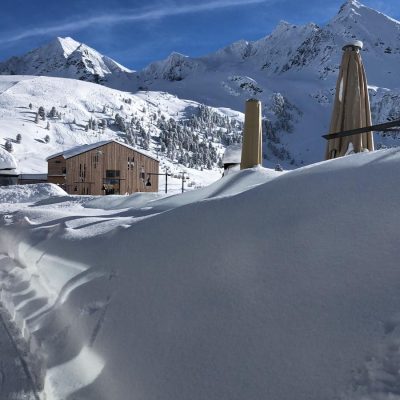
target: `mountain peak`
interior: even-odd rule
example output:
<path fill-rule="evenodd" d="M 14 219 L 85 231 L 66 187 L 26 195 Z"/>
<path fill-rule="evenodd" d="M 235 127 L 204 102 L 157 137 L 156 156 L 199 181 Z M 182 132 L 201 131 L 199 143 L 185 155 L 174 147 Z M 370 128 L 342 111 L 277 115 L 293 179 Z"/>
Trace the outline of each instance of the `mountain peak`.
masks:
<path fill-rule="evenodd" d="M 172 58 L 172 60 L 179 59 L 184 59 L 189 57 L 181 53 L 174 51 L 172 52 L 171 52 L 167 58 L 167 59 L 171 60 Z"/>
<path fill-rule="evenodd" d="M 284 20 L 280 20 L 280 21 L 275 28 L 272 33 L 274 35 L 279 34 L 295 27 L 295 25 L 291 24 L 288 22 Z"/>
<path fill-rule="evenodd" d="M 33 75 L 64 77 L 99 83 L 116 88 L 134 87 L 135 76 L 133 72 L 119 64 L 110 58 L 103 55 L 94 49 L 69 37 L 56 37 L 50 42 L 20 57 L 15 57 L 0 63 L 0 74 Z"/>
<path fill-rule="evenodd" d="M 48 47 L 54 47 L 58 48 L 62 50 L 64 54 L 64 57 L 67 57 L 75 51 L 81 44 L 70 37 L 56 37 L 53 41 L 49 43 Z"/>
<path fill-rule="evenodd" d="M 365 6 L 356 0 L 347 0 L 340 8 L 338 13 L 336 17 L 343 18 L 347 17 L 350 15 L 354 14 L 358 14 L 359 9 Z"/>

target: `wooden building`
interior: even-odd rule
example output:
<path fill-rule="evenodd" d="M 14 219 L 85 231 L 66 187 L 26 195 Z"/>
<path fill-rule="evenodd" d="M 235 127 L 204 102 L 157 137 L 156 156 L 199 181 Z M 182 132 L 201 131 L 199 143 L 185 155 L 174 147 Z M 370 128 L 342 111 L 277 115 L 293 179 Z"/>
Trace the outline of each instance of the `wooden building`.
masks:
<path fill-rule="evenodd" d="M 47 158 L 48 164 L 48 182 L 58 184 L 70 194 L 89 195 L 130 194 L 137 192 L 158 192 L 158 175 L 159 169 L 159 161 L 125 144 L 113 140 L 109 140 L 76 147 L 64 152 L 55 154 Z"/>

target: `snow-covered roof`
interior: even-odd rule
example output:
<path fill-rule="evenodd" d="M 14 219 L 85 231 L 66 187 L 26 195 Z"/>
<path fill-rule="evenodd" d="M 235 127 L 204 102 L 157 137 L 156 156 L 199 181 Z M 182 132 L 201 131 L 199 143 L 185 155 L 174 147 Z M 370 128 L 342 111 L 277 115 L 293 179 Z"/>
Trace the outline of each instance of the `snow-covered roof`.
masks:
<path fill-rule="evenodd" d="M 100 141 L 94 143 L 77 146 L 68 150 L 54 154 L 46 158 L 46 161 L 59 156 L 63 156 L 64 159 L 68 159 L 75 156 L 86 152 L 105 145 L 109 144 L 113 142 L 128 148 L 146 156 L 156 161 L 158 161 L 157 159 L 150 155 L 133 147 L 115 140 L 111 139 L 111 140 Z"/>
<path fill-rule="evenodd" d="M 223 164 L 239 164 L 241 161 L 241 157 L 242 145 L 240 144 L 232 144 L 226 148 L 225 152 L 223 156 Z"/>
<path fill-rule="evenodd" d="M 6 170 L 15 170 L 17 167 L 17 163 L 15 159 L 9 152 L 2 148 L 0 148 L 0 173 L 3 173 L 5 169 Z"/>

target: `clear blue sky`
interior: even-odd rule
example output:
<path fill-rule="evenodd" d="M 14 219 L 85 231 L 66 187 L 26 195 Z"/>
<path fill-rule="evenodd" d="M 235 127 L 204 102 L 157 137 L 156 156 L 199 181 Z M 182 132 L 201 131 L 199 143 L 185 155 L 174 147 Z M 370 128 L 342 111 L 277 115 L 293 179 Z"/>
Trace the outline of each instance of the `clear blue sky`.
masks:
<path fill-rule="evenodd" d="M 190 56 L 198 56 L 212 52 L 239 39 L 256 40 L 270 33 L 281 19 L 296 24 L 311 22 L 323 24 L 334 16 L 345 0 L 169 0 L 63 0 L 54 1 L 44 0 L 1 0 L 0 49 L 0 60 L 4 60 L 13 55 L 19 55 L 50 41 L 57 36 L 69 36 L 94 48 L 132 69 L 140 69 L 152 61 L 164 58 L 174 50 Z M 399 0 L 364 0 L 362 3 L 400 20 Z"/>

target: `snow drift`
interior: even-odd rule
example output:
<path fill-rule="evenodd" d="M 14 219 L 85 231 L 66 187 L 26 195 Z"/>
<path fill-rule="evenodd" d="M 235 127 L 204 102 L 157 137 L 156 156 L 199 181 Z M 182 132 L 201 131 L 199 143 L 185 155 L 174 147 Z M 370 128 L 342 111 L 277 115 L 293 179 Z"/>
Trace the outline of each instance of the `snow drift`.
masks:
<path fill-rule="evenodd" d="M 18 185 L 8 186 L 4 186 L 0 187 L 0 203 L 31 203 L 35 202 L 55 196 L 67 196 L 67 193 L 57 185 L 46 183 L 41 183 L 39 184 Z"/>
<path fill-rule="evenodd" d="M 84 208 L 77 202 L 44 201 L 8 216 L 0 231 L 0 251 L 15 260 L 0 263 L 3 280 L 3 297 L 23 328 L 25 335 L 47 359 L 46 395 L 55 399 L 142 399 L 146 400 L 221 399 L 319 400 L 324 399 L 395 399 L 400 385 L 399 335 L 400 271 L 398 267 L 399 185 L 400 149 L 348 156 L 267 178 L 263 169 L 234 173 L 222 179 L 205 195 L 206 189 L 186 194 L 192 200 L 180 202 L 180 195 L 139 204 L 139 208 L 108 210 Z"/>

